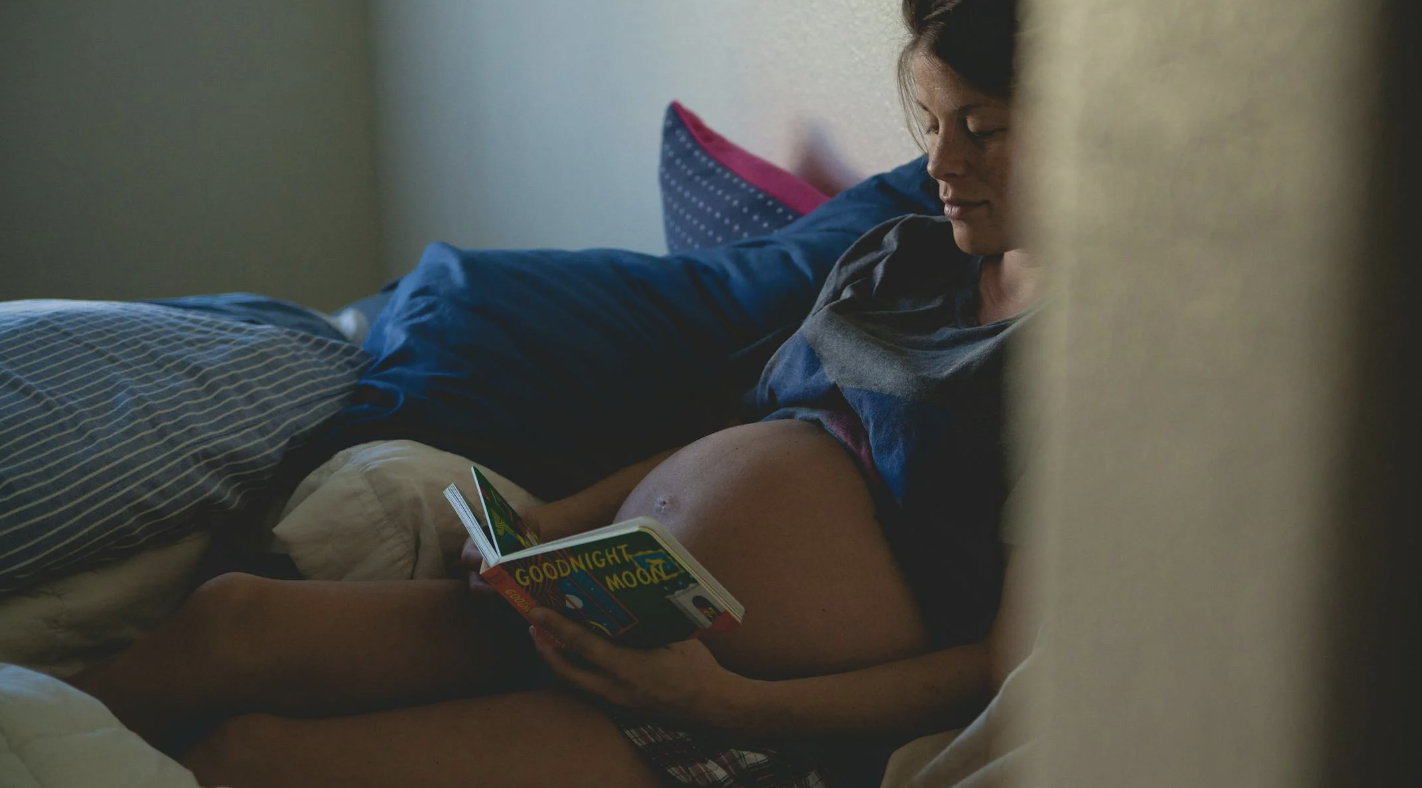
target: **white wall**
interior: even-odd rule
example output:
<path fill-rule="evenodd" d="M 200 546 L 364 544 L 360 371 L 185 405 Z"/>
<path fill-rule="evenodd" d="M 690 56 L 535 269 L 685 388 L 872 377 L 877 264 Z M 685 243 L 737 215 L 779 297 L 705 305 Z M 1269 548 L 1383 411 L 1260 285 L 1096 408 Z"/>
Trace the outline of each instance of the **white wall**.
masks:
<path fill-rule="evenodd" d="M 0 299 L 36 296 L 121 299 L 245 289 L 330 308 L 371 291 L 379 282 L 368 3 L 343 0 L 202 0 L 6 0 L 0 4 Z"/>
<path fill-rule="evenodd" d="M 399 275 L 413 266 L 425 244 L 437 240 L 478 247 L 561 247 L 616 246 L 656 252 L 664 250 L 656 172 L 662 112 L 671 98 L 679 99 L 729 139 L 834 190 L 917 156 L 898 103 L 894 67 L 900 40 L 896 3 L 883 0 L 722 0 L 710 4 L 661 0 L 373 0 L 383 215 L 387 273 Z"/>

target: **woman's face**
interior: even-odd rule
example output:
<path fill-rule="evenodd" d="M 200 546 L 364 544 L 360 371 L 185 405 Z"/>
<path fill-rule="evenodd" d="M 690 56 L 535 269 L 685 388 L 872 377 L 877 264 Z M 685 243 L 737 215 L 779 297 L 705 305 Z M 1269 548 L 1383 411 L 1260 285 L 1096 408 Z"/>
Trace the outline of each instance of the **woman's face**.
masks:
<path fill-rule="evenodd" d="M 916 56 L 913 71 L 929 157 L 927 172 L 937 181 L 947 217 L 951 220 L 957 245 L 967 253 L 977 255 L 999 255 L 1015 249 L 1009 193 L 1010 135 L 1010 106 L 1007 100 L 978 91 L 962 80 L 951 68 L 929 55 Z"/>

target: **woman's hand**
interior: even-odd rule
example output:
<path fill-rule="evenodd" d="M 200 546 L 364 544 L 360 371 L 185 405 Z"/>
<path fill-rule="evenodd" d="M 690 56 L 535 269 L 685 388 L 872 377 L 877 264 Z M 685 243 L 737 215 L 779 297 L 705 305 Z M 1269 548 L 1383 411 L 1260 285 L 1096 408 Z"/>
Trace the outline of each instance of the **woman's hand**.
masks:
<path fill-rule="evenodd" d="M 700 640 L 690 640 L 655 649 L 623 648 L 547 608 L 535 608 L 528 615 L 536 624 L 529 629 L 539 654 L 561 679 L 576 688 L 598 696 L 618 706 L 649 712 L 674 721 L 721 728 L 734 728 L 754 682 L 722 668 Z"/>
<path fill-rule="evenodd" d="M 460 556 L 460 561 L 467 573 L 466 581 L 470 591 L 477 594 L 487 593 L 490 587 L 480 573 L 483 567 L 483 560 L 481 554 L 471 538 L 467 538 L 463 546 Z"/>

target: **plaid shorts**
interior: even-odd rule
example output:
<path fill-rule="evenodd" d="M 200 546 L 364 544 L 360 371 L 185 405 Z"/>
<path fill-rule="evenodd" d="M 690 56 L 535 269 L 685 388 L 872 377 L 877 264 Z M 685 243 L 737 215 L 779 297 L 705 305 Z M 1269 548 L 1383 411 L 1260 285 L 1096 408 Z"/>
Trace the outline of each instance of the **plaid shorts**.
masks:
<path fill-rule="evenodd" d="M 735 747 L 713 735 L 675 729 L 656 722 L 638 718 L 622 710 L 609 710 L 614 720 L 632 743 L 639 748 L 654 768 L 678 784 L 716 788 L 824 788 L 827 784 L 817 769 L 803 759 L 784 752 L 781 748 L 767 746 Z"/>

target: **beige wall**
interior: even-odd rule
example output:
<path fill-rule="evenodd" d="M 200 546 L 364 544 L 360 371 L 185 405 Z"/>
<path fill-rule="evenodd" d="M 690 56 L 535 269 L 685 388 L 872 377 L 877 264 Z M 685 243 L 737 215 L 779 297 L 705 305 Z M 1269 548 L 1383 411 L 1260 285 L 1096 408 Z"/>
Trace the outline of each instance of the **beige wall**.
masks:
<path fill-rule="evenodd" d="M 893 68 L 900 40 L 895 3 L 882 0 L 720 0 L 712 3 L 657 0 L 519 0 L 515 2 L 461 2 L 457 0 L 374 0 L 381 149 L 380 155 L 387 270 L 396 275 L 413 266 L 425 244 L 438 239 L 465 246 L 534 247 L 618 246 L 653 252 L 664 251 L 657 176 L 660 123 L 666 103 L 677 98 L 732 140 L 833 190 L 917 156 L 897 100 Z"/>
<path fill-rule="evenodd" d="M 236 2 L 161 0 L 8 0 L 0 5 L 0 298 L 61 297 L 120 299 L 245 289 L 328 308 L 371 291 L 380 282 L 367 3 L 341 0 L 247 0 Z"/>
<path fill-rule="evenodd" d="M 0 7 L 0 297 L 134 298 L 245 289 L 330 307 L 373 290 L 385 276 L 408 271 L 425 245 L 439 239 L 470 246 L 620 246 L 656 252 L 663 248 L 656 170 L 661 114 L 667 102 L 678 97 L 734 140 L 832 190 L 916 156 L 897 104 L 892 67 L 900 38 L 892 2 L 827 0 L 812 5 L 741 0 L 698 5 L 647 0 L 476 2 L 437 0 L 182 2 L 176 0 L 15 0 Z"/>
<path fill-rule="evenodd" d="M 1046 546 L 1044 673 L 1039 696 L 1044 735 L 1039 785 L 1184 788 L 1417 785 L 1418 618 L 1418 391 L 1414 379 L 1418 356 L 1417 137 L 1392 124 L 1402 112 L 1415 113 L 1418 73 L 1391 80 L 1389 43 L 1415 51 L 1418 13 L 1407 4 L 1352 0 L 1034 0 L 1037 56 L 1029 72 L 1040 178 L 1032 183 L 1043 219 L 1036 246 L 1053 269 L 1055 290 L 1034 385 L 1047 417 L 1035 521 Z M 1412 24 L 1396 32 L 1384 12 L 1404 8 Z M 1411 240 L 1392 243 L 1401 226 Z"/>

